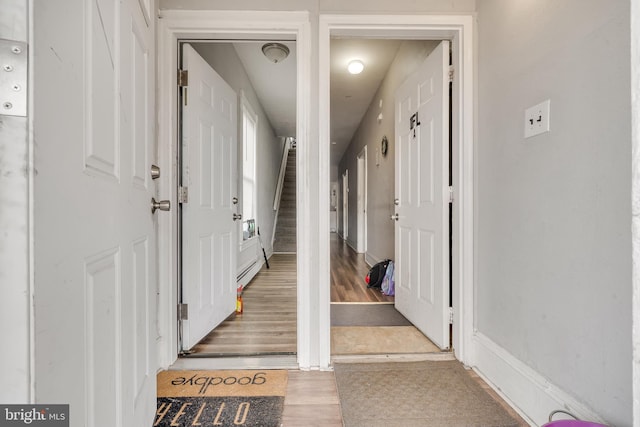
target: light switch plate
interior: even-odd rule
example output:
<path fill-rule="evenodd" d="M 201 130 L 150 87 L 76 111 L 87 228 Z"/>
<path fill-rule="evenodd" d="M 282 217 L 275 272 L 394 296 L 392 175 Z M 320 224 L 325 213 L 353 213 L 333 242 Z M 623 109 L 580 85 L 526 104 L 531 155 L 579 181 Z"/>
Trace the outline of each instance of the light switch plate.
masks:
<path fill-rule="evenodd" d="M 541 103 L 529 108 L 525 111 L 524 126 L 524 137 L 527 138 L 546 132 L 550 131 L 550 100 L 546 100 Z"/>

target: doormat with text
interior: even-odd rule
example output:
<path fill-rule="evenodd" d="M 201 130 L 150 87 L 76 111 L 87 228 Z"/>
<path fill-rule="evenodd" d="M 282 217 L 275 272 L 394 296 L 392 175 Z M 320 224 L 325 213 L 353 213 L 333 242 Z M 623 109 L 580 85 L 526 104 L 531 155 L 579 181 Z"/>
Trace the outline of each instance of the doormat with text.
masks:
<path fill-rule="evenodd" d="M 222 370 L 220 371 L 162 371 L 157 376 L 157 410 L 153 427 L 213 425 L 217 426 L 280 427 L 287 384 L 287 370 Z"/>

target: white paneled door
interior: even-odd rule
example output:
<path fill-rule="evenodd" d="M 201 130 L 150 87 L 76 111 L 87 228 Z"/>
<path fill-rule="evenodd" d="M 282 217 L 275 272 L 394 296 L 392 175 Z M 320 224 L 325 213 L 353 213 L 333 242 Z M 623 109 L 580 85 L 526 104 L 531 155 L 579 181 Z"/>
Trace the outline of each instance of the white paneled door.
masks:
<path fill-rule="evenodd" d="M 395 273 L 396 283 L 395 305 L 400 312 L 437 345 L 442 349 L 449 349 L 449 217 L 448 213 L 449 193 L 449 101 L 448 97 L 449 41 L 442 41 L 423 63 L 396 92 L 396 170 L 395 251 L 397 262 Z"/>
<path fill-rule="evenodd" d="M 166 212 L 151 213 L 151 198 L 159 196 L 149 171 L 156 158 L 154 127 L 155 6 L 152 0 L 99 0 L 83 2 L 35 2 L 34 101 L 35 180 L 34 184 L 35 246 L 35 331 L 35 402 L 70 404 L 70 426 L 148 426 L 152 424 L 156 406 L 156 284 L 156 217 Z"/>
<path fill-rule="evenodd" d="M 188 188 L 189 200 L 182 205 L 182 302 L 188 305 L 188 319 L 181 321 L 182 333 L 182 350 L 188 350 L 225 319 L 235 310 L 238 225 L 236 184 L 237 132 L 237 94 L 204 60 L 189 44 L 183 44 L 182 68 L 188 72 L 188 85 L 182 101 L 182 185 Z"/>

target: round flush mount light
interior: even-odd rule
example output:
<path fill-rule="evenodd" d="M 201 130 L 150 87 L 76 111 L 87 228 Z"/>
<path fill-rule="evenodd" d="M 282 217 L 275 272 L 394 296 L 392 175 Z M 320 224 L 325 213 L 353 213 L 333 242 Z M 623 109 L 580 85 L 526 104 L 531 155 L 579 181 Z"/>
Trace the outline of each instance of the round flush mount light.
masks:
<path fill-rule="evenodd" d="M 347 68 L 350 74 L 358 74 L 362 72 L 364 68 L 364 65 L 362 61 L 358 60 L 354 60 L 350 62 L 349 63 Z"/>
<path fill-rule="evenodd" d="M 262 46 L 262 51 L 265 56 L 269 60 L 274 63 L 278 63 L 287 58 L 290 52 L 289 48 L 284 44 L 272 42 L 273 43 L 267 43 Z"/>

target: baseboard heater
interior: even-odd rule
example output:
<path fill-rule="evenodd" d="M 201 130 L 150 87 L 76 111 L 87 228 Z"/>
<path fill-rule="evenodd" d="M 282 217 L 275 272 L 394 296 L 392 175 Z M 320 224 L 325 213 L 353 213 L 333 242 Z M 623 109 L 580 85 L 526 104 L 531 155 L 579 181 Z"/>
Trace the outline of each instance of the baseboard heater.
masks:
<path fill-rule="evenodd" d="M 246 276 L 253 267 L 257 264 L 257 260 L 255 261 L 254 261 L 242 270 L 242 271 L 237 277 L 237 281 L 241 280 L 244 276 Z"/>

